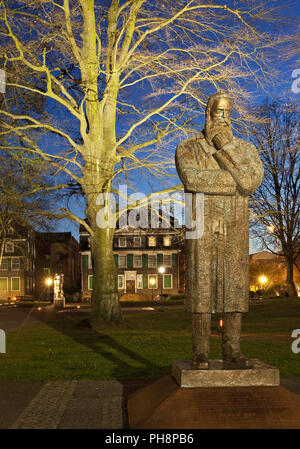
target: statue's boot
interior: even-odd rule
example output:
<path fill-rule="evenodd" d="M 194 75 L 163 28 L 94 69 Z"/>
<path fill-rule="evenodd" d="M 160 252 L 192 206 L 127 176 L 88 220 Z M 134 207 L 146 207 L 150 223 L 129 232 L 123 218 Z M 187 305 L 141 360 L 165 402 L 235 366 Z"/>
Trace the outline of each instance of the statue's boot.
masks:
<path fill-rule="evenodd" d="M 208 361 L 209 353 L 209 344 L 211 328 L 211 314 L 207 313 L 193 313 L 192 316 L 192 364 L 195 369 L 208 369 L 209 365 Z"/>
<path fill-rule="evenodd" d="M 224 313 L 224 323 L 222 337 L 222 350 L 223 360 L 225 361 L 242 364 L 248 364 L 248 359 L 241 353 L 240 344 L 241 329 L 242 319 L 242 313 L 235 312 L 231 313 Z"/>

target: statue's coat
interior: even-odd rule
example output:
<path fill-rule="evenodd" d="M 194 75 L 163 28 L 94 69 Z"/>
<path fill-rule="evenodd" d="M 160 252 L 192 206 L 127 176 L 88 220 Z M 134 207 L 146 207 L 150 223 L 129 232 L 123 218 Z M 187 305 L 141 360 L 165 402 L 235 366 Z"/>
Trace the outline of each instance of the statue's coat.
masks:
<path fill-rule="evenodd" d="M 263 178 L 263 166 L 257 150 L 253 145 L 241 139 L 235 137 L 218 151 L 213 146 L 209 145 L 201 133 L 193 137 L 185 140 L 178 145 L 176 152 L 176 165 L 178 173 L 186 192 L 204 193 L 204 232 L 201 239 L 186 239 L 186 299 L 188 311 L 199 313 L 224 312 L 248 312 L 249 294 L 249 227 L 248 196 L 258 188 Z"/>

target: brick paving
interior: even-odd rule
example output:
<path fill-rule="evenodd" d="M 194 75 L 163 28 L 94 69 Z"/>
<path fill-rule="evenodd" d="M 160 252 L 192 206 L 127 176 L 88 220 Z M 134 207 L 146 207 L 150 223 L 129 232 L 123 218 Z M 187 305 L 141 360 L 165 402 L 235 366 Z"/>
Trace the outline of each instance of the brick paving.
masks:
<path fill-rule="evenodd" d="M 58 382 L 49 382 L 43 385 L 37 392 L 33 391 L 33 398 L 24 407 L 20 413 L 17 419 L 14 418 L 12 423 L 2 422 L 0 428 L 21 429 L 122 429 L 126 421 L 124 418 L 124 408 L 123 387 L 118 381 L 62 381 Z M 5 400 L 0 401 L 1 408 L 0 413 L 5 415 Z M 24 393 L 26 388 L 26 382 L 24 386 Z"/>

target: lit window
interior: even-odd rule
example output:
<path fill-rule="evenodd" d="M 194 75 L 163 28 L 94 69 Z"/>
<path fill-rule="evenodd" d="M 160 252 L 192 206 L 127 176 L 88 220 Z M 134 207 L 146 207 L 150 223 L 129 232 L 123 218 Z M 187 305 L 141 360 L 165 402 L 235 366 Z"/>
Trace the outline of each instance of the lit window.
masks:
<path fill-rule="evenodd" d="M 4 277 L 0 278 L 0 291 L 8 291 L 8 279 L 7 277 Z"/>
<path fill-rule="evenodd" d="M 157 256 L 155 255 L 150 255 L 152 254 L 148 255 L 148 267 L 156 267 L 157 265 Z"/>
<path fill-rule="evenodd" d="M 137 289 L 143 289 L 143 276 L 142 274 L 138 274 L 137 277 Z"/>
<path fill-rule="evenodd" d="M 127 245 L 126 238 L 119 238 L 119 247 L 126 247 Z"/>
<path fill-rule="evenodd" d="M 134 267 L 138 267 L 136 268 L 142 267 L 142 255 L 134 255 Z"/>
<path fill-rule="evenodd" d="M 156 245 L 156 238 L 153 236 L 149 237 L 148 238 L 148 246 L 153 247 L 157 246 Z"/>
<path fill-rule="evenodd" d="M 133 240 L 133 246 L 136 247 L 141 247 L 141 237 L 134 237 Z"/>
<path fill-rule="evenodd" d="M 12 277 L 11 280 L 11 290 L 14 291 L 20 291 L 20 278 L 18 277 Z"/>
<path fill-rule="evenodd" d="M 164 274 L 163 281 L 163 288 L 165 289 L 169 288 L 173 288 L 173 278 L 172 274 Z"/>
<path fill-rule="evenodd" d="M 155 274 L 149 274 L 148 277 L 148 288 L 151 289 L 156 289 L 157 287 L 157 275 Z"/>
<path fill-rule="evenodd" d="M 124 275 L 118 275 L 118 289 L 124 289 Z"/>
<path fill-rule="evenodd" d="M 127 267 L 127 256 L 125 255 L 119 255 L 119 267 L 122 268 Z"/>
<path fill-rule="evenodd" d="M 169 236 L 164 236 L 163 239 L 163 245 L 166 246 L 170 246 L 171 244 L 171 237 Z"/>

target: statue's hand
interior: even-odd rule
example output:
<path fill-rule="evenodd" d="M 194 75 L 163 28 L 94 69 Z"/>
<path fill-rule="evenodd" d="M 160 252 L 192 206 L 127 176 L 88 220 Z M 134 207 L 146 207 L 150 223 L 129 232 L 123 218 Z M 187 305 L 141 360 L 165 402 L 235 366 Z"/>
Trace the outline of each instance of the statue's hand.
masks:
<path fill-rule="evenodd" d="M 225 132 L 220 131 L 212 140 L 212 141 L 216 149 L 219 150 L 225 145 L 228 143 L 230 143 L 231 139 L 229 135 Z"/>

